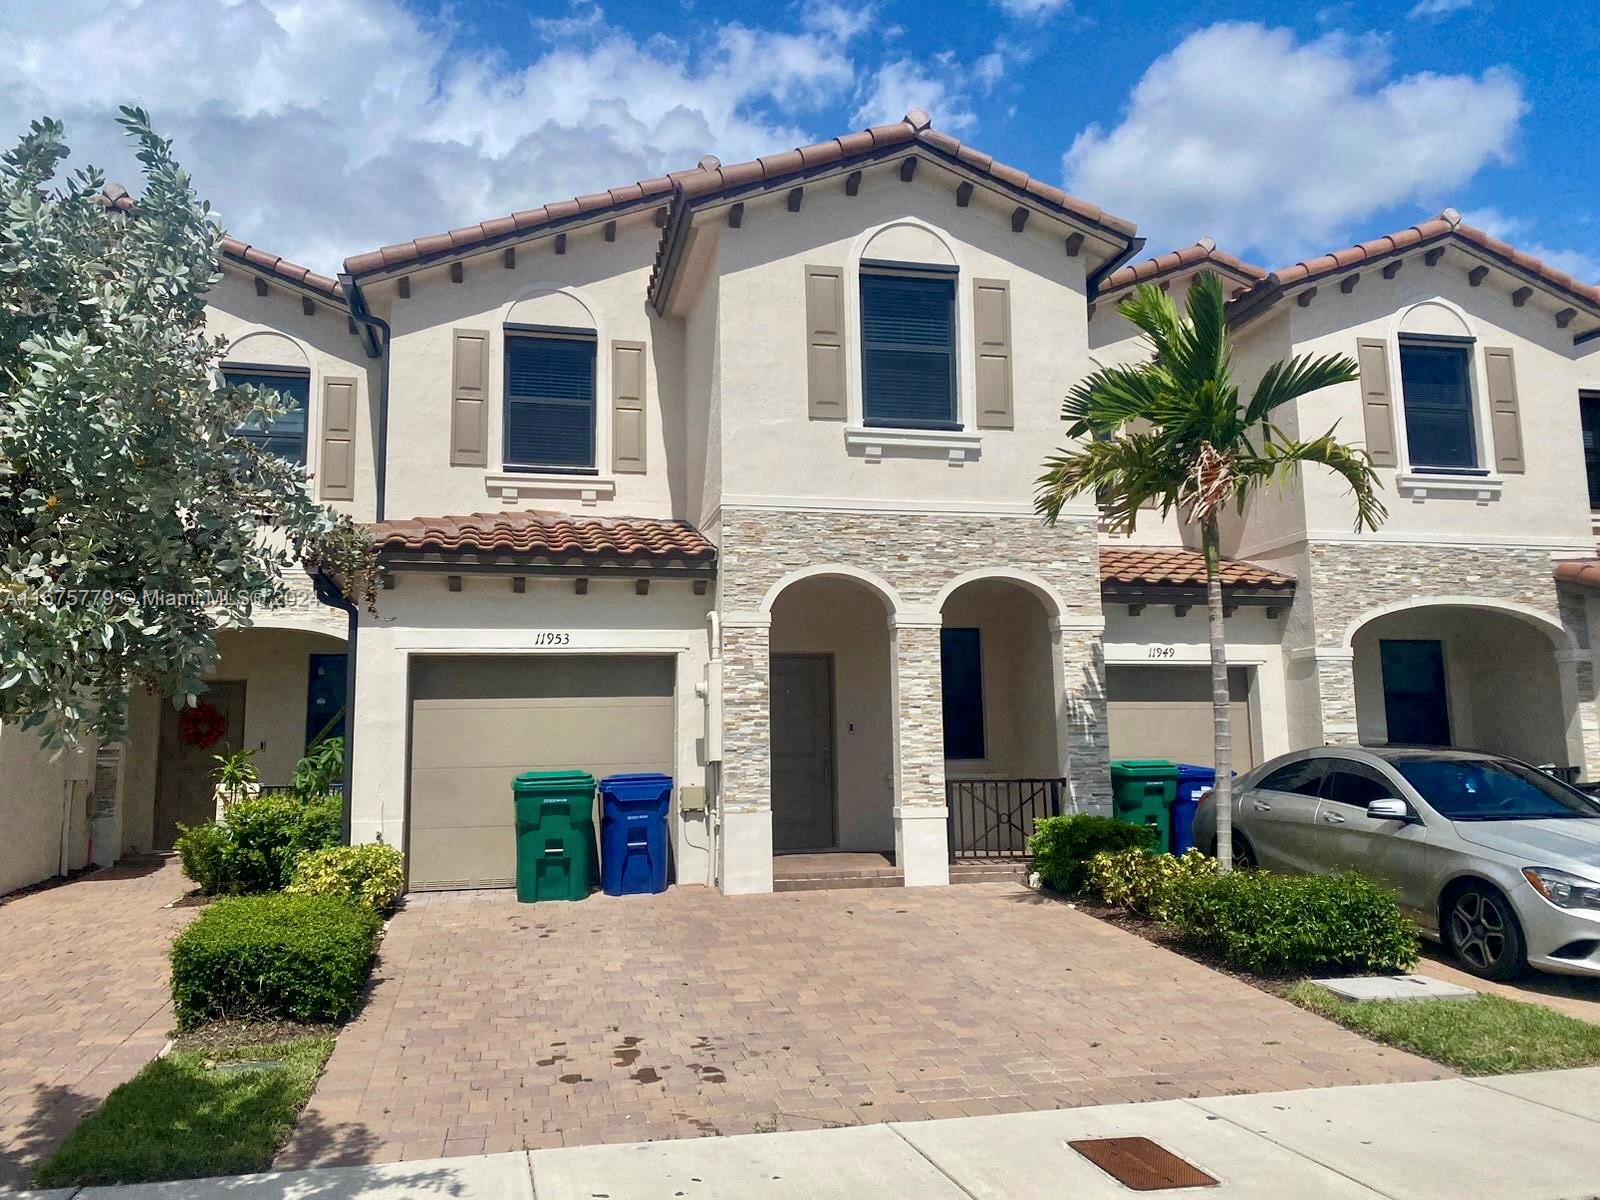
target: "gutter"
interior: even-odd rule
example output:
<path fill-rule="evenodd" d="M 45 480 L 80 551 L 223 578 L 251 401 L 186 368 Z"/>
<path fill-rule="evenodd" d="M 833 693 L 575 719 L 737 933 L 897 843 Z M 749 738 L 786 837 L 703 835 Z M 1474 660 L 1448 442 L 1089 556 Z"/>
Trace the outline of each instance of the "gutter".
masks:
<path fill-rule="evenodd" d="M 387 322 L 371 313 L 354 276 L 346 273 L 339 276 L 348 302 L 351 317 L 363 327 L 368 357 L 380 358 L 377 433 L 374 467 L 375 477 L 375 523 L 385 519 L 386 496 L 387 450 L 391 329 Z"/>
<path fill-rule="evenodd" d="M 1100 284 L 1103 280 L 1137 256 L 1145 247 L 1146 239 L 1142 237 L 1131 237 L 1124 251 L 1112 257 L 1086 278 L 1085 291 L 1091 302 L 1097 297 Z"/>
<path fill-rule="evenodd" d="M 359 608 L 346 598 L 332 579 L 319 566 L 310 576 L 316 596 L 322 603 L 347 613 L 347 655 L 345 713 L 346 726 L 344 763 L 342 774 L 342 835 L 344 844 L 350 845 L 352 828 L 352 780 L 356 722 L 356 663 L 359 626 Z"/>

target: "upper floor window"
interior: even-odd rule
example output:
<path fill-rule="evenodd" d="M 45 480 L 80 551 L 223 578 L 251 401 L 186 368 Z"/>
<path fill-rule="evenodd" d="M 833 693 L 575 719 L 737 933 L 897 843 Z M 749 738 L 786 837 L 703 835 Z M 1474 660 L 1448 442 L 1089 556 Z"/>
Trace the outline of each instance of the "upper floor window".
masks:
<path fill-rule="evenodd" d="M 1470 377 L 1472 348 L 1471 341 L 1402 338 L 1399 348 L 1403 403 L 1409 459 L 1414 468 L 1471 469 L 1478 467 Z"/>
<path fill-rule="evenodd" d="M 865 425 L 957 430 L 955 325 L 956 277 L 952 269 L 885 266 L 862 270 L 860 281 L 863 379 L 863 416 Z"/>
<path fill-rule="evenodd" d="M 504 465 L 511 467 L 588 471 L 595 470 L 596 417 L 595 388 L 596 342 L 593 333 L 546 330 L 520 330 L 507 326 L 505 340 Z"/>
<path fill-rule="evenodd" d="M 1600 392 L 1582 392 L 1580 396 L 1580 405 L 1584 459 L 1590 505 L 1592 509 L 1600 509 Z"/>
<path fill-rule="evenodd" d="M 223 368 L 224 379 L 231 386 L 250 385 L 279 392 L 285 399 L 294 403 L 295 409 L 283 413 L 263 426 L 259 421 L 248 421 L 235 431 L 237 435 L 252 441 L 265 452 L 299 465 L 306 464 L 306 435 L 310 388 L 309 370 L 250 365 Z"/>

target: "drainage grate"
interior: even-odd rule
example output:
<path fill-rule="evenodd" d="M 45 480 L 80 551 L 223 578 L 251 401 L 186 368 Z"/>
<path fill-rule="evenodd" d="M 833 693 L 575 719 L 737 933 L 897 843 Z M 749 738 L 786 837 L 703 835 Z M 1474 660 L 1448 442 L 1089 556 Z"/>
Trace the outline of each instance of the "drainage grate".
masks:
<path fill-rule="evenodd" d="M 1216 1186 L 1218 1181 L 1148 1138 L 1140 1137 L 1118 1137 L 1069 1141 L 1068 1145 L 1103 1171 L 1131 1190 L 1142 1191 Z"/>

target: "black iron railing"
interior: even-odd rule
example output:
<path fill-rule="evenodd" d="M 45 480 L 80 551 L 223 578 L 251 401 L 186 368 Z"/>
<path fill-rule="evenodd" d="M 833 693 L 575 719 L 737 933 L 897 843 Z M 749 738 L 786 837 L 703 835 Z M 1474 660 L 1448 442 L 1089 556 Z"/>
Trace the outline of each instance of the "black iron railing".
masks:
<path fill-rule="evenodd" d="M 292 794 L 295 790 L 293 784 L 260 784 L 257 789 L 258 794 L 262 795 L 285 794 Z M 329 784 L 326 789 L 327 794 L 338 795 L 343 795 L 343 782 L 336 781 Z"/>
<path fill-rule="evenodd" d="M 1060 815 L 1067 782 L 1064 777 L 998 780 L 950 780 L 946 781 L 947 825 L 951 861 L 986 858 L 1022 858 L 1028 856 L 1028 843 L 1038 819 Z"/>

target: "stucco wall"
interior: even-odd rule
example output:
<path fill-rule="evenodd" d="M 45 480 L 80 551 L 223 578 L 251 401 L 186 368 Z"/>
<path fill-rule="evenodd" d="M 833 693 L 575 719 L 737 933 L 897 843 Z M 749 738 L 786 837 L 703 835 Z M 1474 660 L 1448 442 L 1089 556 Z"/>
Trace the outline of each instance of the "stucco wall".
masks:
<path fill-rule="evenodd" d="M 1060 763 L 1048 612 L 1037 598 L 1015 583 L 999 580 L 979 580 L 957 589 L 946 601 L 941 613 L 945 627 L 976 628 L 979 632 L 985 741 L 984 759 L 946 760 L 946 775 L 964 778 L 1047 778 L 1055 776 Z"/>
<path fill-rule="evenodd" d="M 325 501 L 358 520 L 370 520 L 374 514 L 378 375 L 377 360 L 365 357 L 362 340 L 349 332 L 347 312 L 317 301 L 313 315 L 303 313 L 300 296 L 274 284 L 264 298 L 255 292 L 253 275 L 227 268 L 222 279 L 207 297 L 207 331 L 224 336 L 230 342 L 223 361 L 303 367 L 310 370 L 310 405 L 306 422 L 307 465 L 313 496 L 321 500 L 318 474 L 321 445 L 323 381 L 328 378 L 355 379 L 357 390 L 357 427 L 355 433 L 354 501 Z"/>
<path fill-rule="evenodd" d="M 588 595 L 575 595 L 572 579 L 529 577 L 525 594 L 515 594 L 506 576 L 465 576 L 461 592 L 451 593 L 443 575 L 402 574 L 394 589 L 380 593 L 380 616 L 363 615 L 357 651 L 357 708 L 359 728 L 354 748 L 352 790 L 352 839 L 357 842 L 380 840 L 403 847 L 408 777 L 408 671 L 410 656 L 422 654 L 660 654 L 675 658 L 677 707 L 675 780 L 680 786 L 706 783 L 704 748 L 705 707 L 694 691 L 703 678 L 708 654 L 707 616 L 711 597 L 694 595 L 687 581 L 654 581 L 648 596 L 635 595 L 633 580 L 592 580 Z M 709 844 L 704 820 L 674 821 L 673 834 L 678 882 L 709 882 Z M 540 631 L 563 631 L 571 640 L 557 650 L 535 648 L 535 635 Z"/>
<path fill-rule="evenodd" d="M 35 733 L 10 725 L 0 727 L 0 865 L 0 895 L 58 874 L 61 867 L 64 831 L 67 870 L 83 867 L 88 858 L 89 821 L 86 801 L 90 786 L 85 775 L 86 768 L 76 751 L 45 751 Z"/>

